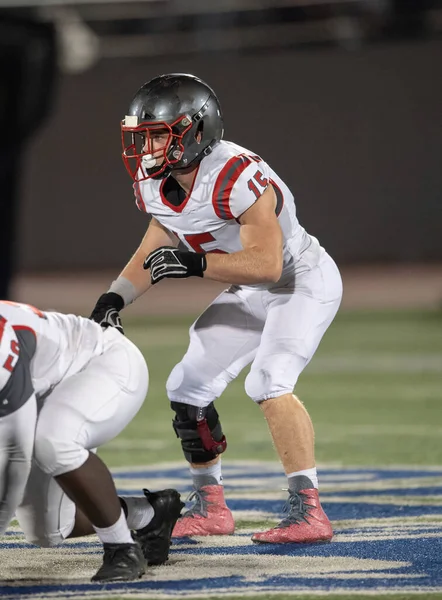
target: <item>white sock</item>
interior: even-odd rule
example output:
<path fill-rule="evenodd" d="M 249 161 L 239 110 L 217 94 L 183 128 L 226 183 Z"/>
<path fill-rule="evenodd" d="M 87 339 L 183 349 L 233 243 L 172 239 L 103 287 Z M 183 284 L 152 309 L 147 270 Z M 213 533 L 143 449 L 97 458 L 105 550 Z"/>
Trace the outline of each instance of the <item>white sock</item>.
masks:
<path fill-rule="evenodd" d="M 127 522 L 122 508 L 121 514 L 116 523 L 109 527 L 105 528 L 100 528 L 93 526 L 96 533 L 102 543 L 117 544 L 134 544 Z"/>
<path fill-rule="evenodd" d="M 302 470 L 295 472 L 287 474 L 287 477 L 289 481 L 289 489 L 292 489 L 293 485 L 292 484 L 297 481 L 292 478 L 301 477 L 307 477 L 312 483 L 314 488 L 318 490 L 318 484 L 317 471 L 315 466 L 314 468 Z"/>
<path fill-rule="evenodd" d="M 221 458 L 216 463 L 211 465 L 207 467 L 197 468 L 190 466 L 190 472 L 192 476 L 194 486 L 198 489 L 206 485 L 222 485 L 223 480 L 221 466 Z"/>
<path fill-rule="evenodd" d="M 154 515 L 154 509 L 144 496 L 142 497 L 132 497 L 120 496 L 120 500 L 123 500 L 127 511 L 126 519 L 129 528 L 135 530 L 142 529 L 150 523 Z"/>

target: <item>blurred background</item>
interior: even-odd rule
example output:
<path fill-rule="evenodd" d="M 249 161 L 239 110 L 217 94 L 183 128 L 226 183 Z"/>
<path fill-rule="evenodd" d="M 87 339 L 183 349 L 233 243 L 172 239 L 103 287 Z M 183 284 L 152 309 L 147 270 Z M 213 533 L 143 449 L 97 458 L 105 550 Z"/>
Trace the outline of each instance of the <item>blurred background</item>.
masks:
<path fill-rule="evenodd" d="M 442 379 L 441 303 L 442 291 L 442 0 L 95 0 L 0 0 L 0 88 L 1 296 L 50 308 L 87 314 L 136 249 L 147 225 L 146 216 L 136 209 L 130 181 L 121 161 L 120 122 L 135 91 L 148 79 L 165 72 L 189 72 L 202 77 L 217 91 L 224 110 L 227 137 L 263 156 L 294 191 L 300 223 L 326 247 L 342 270 L 345 290 L 342 310 L 299 385 L 317 426 L 319 459 L 343 462 L 440 462 L 442 450 L 432 451 L 441 431 L 439 411 Z M 134 425 L 127 438 L 108 449 L 113 462 L 181 458 L 172 430 L 163 385 L 168 372 L 185 350 L 190 321 L 223 287 L 211 282 L 182 282 L 164 282 L 125 311 L 129 335 L 143 348 L 151 368 L 151 395 L 165 399 L 149 414 L 158 426 Z M 225 421 L 238 445 L 232 455 L 272 456 L 270 441 L 263 448 L 264 425 L 255 406 L 234 404 L 239 393 L 245 397 L 240 379 L 226 393 Z M 244 434 L 241 423 L 256 420 L 255 433 Z M 138 448 L 149 449 L 149 455 L 132 451 Z"/>

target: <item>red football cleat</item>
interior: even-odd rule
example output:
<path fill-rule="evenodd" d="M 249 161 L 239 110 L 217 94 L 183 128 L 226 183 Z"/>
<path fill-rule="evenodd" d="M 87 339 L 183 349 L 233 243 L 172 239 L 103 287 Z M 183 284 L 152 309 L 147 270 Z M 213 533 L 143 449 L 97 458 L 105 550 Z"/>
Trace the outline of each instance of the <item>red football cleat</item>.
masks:
<path fill-rule="evenodd" d="M 185 537 L 198 536 L 221 535 L 229 535 L 234 533 L 234 520 L 231 512 L 225 503 L 223 486 L 219 485 L 206 485 L 193 492 L 189 498 L 195 500 L 194 505 L 179 518 L 172 533 L 172 537 Z"/>
<path fill-rule="evenodd" d="M 289 490 L 288 509 L 288 515 L 275 527 L 266 531 L 255 533 L 252 537 L 252 542 L 263 543 L 306 543 L 329 542 L 333 536 L 333 532 L 331 524 L 321 506 L 317 489 L 305 489 L 298 492 L 293 492 Z"/>

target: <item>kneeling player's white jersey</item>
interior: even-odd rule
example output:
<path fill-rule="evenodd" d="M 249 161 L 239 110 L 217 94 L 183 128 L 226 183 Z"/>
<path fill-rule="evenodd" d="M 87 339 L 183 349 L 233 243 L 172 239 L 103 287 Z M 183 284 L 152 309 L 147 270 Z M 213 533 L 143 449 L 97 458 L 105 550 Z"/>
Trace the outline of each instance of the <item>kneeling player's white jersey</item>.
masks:
<path fill-rule="evenodd" d="M 14 363 L 17 358 L 19 351 L 19 345 L 15 331 L 3 316 L 0 308 L 0 391 L 3 390 L 8 382 L 12 373 Z"/>
<path fill-rule="evenodd" d="M 62 314 L 55 312 L 43 312 L 36 308 L 28 305 L 11 302 L 0 301 L 0 321 L 9 332 L 31 331 L 36 338 L 36 349 L 31 364 L 31 374 L 33 386 L 36 394 L 40 397 L 56 385 L 64 378 L 79 372 L 95 356 L 101 354 L 103 347 L 103 333 L 101 328 L 97 323 L 79 316 Z M 17 356 L 6 347 L 10 340 L 11 335 L 7 335 L 1 344 L 11 362 L 11 373 Z"/>
<path fill-rule="evenodd" d="M 298 262 L 302 254 L 308 249 L 310 254 L 309 264 L 319 260 L 321 249 L 316 239 L 308 235 L 298 222 L 293 194 L 281 179 L 263 159 L 248 150 L 228 141 L 221 141 L 215 147 L 212 153 L 202 159 L 199 165 L 192 191 L 177 205 L 176 200 L 176 187 L 169 178 L 161 180 L 151 179 L 135 183 L 134 187 L 137 205 L 139 209 L 150 214 L 167 229 L 175 234 L 188 249 L 197 252 L 231 253 L 242 250 L 240 238 L 238 218 L 255 203 L 269 185 L 273 186 L 277 201 L 275 210 L 282 230 L 284 242 L 284 266 L 283 277 L 306 267 Z"/>

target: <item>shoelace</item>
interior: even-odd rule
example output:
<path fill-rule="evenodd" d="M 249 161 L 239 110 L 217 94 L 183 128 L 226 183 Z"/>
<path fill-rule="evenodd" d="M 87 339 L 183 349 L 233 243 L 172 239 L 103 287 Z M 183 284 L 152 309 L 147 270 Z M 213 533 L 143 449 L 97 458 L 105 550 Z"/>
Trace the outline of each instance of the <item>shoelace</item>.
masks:
<path fill-rule="evenodd" d="M 287 527 L 294 524 L 298 524 L 302 521 L 309 522 L 307 518 L 310 512 L 310 509 L 314 507 L 306 503 L 307 498 L 306 495 L 301 492 L 294 492 L 289 490 L 289 497 L 283 508 L 283 512 L 288 514 L 277 526 L 278 528 Z"/>
<path fill-rule="evenodd" d="M 195 501 L 192 507 L 191 507 L 183 513 L 182 518 L 189 517 L 193 517 L 196 515 L 207 517 L 207 512 L 208 502 L 205 497 L 206 495 L 204 491 L 196 489 L 190 493 L 186 501 L 187 502 Z"/>

